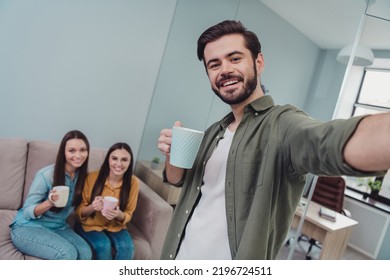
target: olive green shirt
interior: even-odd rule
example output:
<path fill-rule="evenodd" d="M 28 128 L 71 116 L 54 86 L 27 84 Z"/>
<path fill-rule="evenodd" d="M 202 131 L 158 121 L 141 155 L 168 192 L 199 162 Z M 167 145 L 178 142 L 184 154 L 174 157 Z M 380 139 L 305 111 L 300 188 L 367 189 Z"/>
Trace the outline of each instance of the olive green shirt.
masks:
<path fill-rule="evenodd" d="M 353 133 L 362 116 L 344 120 L 335 120 L 328 122 L 321 122 L 310 117 L 305 113 L 290 105 L 275 106 L 270 96 L 263 96 L 245 107 L 243 118 L 235 133 L 228 157 L 225 185 L 226 213 L 228 228 L 228 235 L 232 259 L 274 259 L 285 241 L 294 213 L 302 193 L 307 173 L 322 175 L 351 175 L 358 176 L 363 174 L 345 164 L 342 154 L 344 145 Z M 184 234 L 186 225 L 201 196 L 202 180 L 206 163 L 228 126 L 234 119 L 233 113 L 229 114 L 207 129 L 193 168 L 187 171 L 182 182 L 182 191 L 169 228 L 161 256 L 162 259 L 175 259 L 179 246 Z"/>

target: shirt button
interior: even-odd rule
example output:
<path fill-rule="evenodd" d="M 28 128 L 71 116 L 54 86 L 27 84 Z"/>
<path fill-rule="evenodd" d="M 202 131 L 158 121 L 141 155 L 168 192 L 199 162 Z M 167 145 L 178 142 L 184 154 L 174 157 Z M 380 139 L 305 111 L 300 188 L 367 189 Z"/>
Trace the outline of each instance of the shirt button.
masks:
<path fill-rule="evenodd" d="M 173 255 L 171 254 L 169 256 L 171 260 L 173 257 Z"/>
<path fill-rule="evenodd" d="M 256 111 L 255 116 L 258 116 L 258 113 Z"/>
<path fill-rule="evenodd" d="M 197 187 L 198 192 L 200 189 L 200 187 Z"/>
<path fill-rule="evenodd" d="M 187 210 L 184 212 L 187 214 L 190 212 Z"/>
<path fill-rule="evenodd" d="M 179 239 L 180 237 L 180 233 L 176 236 L 178 236 Z"/>

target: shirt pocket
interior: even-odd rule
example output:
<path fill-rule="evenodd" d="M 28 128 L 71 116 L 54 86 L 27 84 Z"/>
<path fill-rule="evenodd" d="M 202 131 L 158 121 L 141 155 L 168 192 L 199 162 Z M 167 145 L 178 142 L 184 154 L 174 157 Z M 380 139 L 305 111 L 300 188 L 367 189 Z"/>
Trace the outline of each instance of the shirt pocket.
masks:
<path fill-rule="evenodd" d="M 242 182 L 243 180 L 242 188 L 242 192 L 248 194 L 253 194 L 256 192 L 257 188 L 261 186 L 263 182 L 265 166 L 266 164 L 267 148 L 263 149 L 256 149 L 253 151 L 243 152 L 242 170 L 241 171 L 243 175 Z M 271 173 L 270 176 L 274 176 Z"/>

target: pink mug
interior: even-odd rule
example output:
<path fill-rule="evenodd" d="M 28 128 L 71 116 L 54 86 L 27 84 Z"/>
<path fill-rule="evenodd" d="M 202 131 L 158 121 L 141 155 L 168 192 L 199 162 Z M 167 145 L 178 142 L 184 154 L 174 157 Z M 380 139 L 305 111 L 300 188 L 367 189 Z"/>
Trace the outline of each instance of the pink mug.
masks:
<path fill-rule="evenodd" d="M 109 210 L 113 210 L 118 204 L 118 199 L 116 197 L 110 196 L 104 196 L 103 201 L 103 211 Z"/>

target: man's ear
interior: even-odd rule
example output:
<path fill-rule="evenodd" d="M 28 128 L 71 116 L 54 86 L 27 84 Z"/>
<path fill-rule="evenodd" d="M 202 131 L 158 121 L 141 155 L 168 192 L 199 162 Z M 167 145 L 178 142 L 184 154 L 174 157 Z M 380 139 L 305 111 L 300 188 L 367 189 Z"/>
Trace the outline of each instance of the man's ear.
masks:
<path fill-rule="evenodd" d="M 261 53 L 259 53 L 255 61 L 256 65 L 256 67 L 258 74 L 262 73 L 262 72 L 264 68 L 264 61 L 263 54 Z"/>

